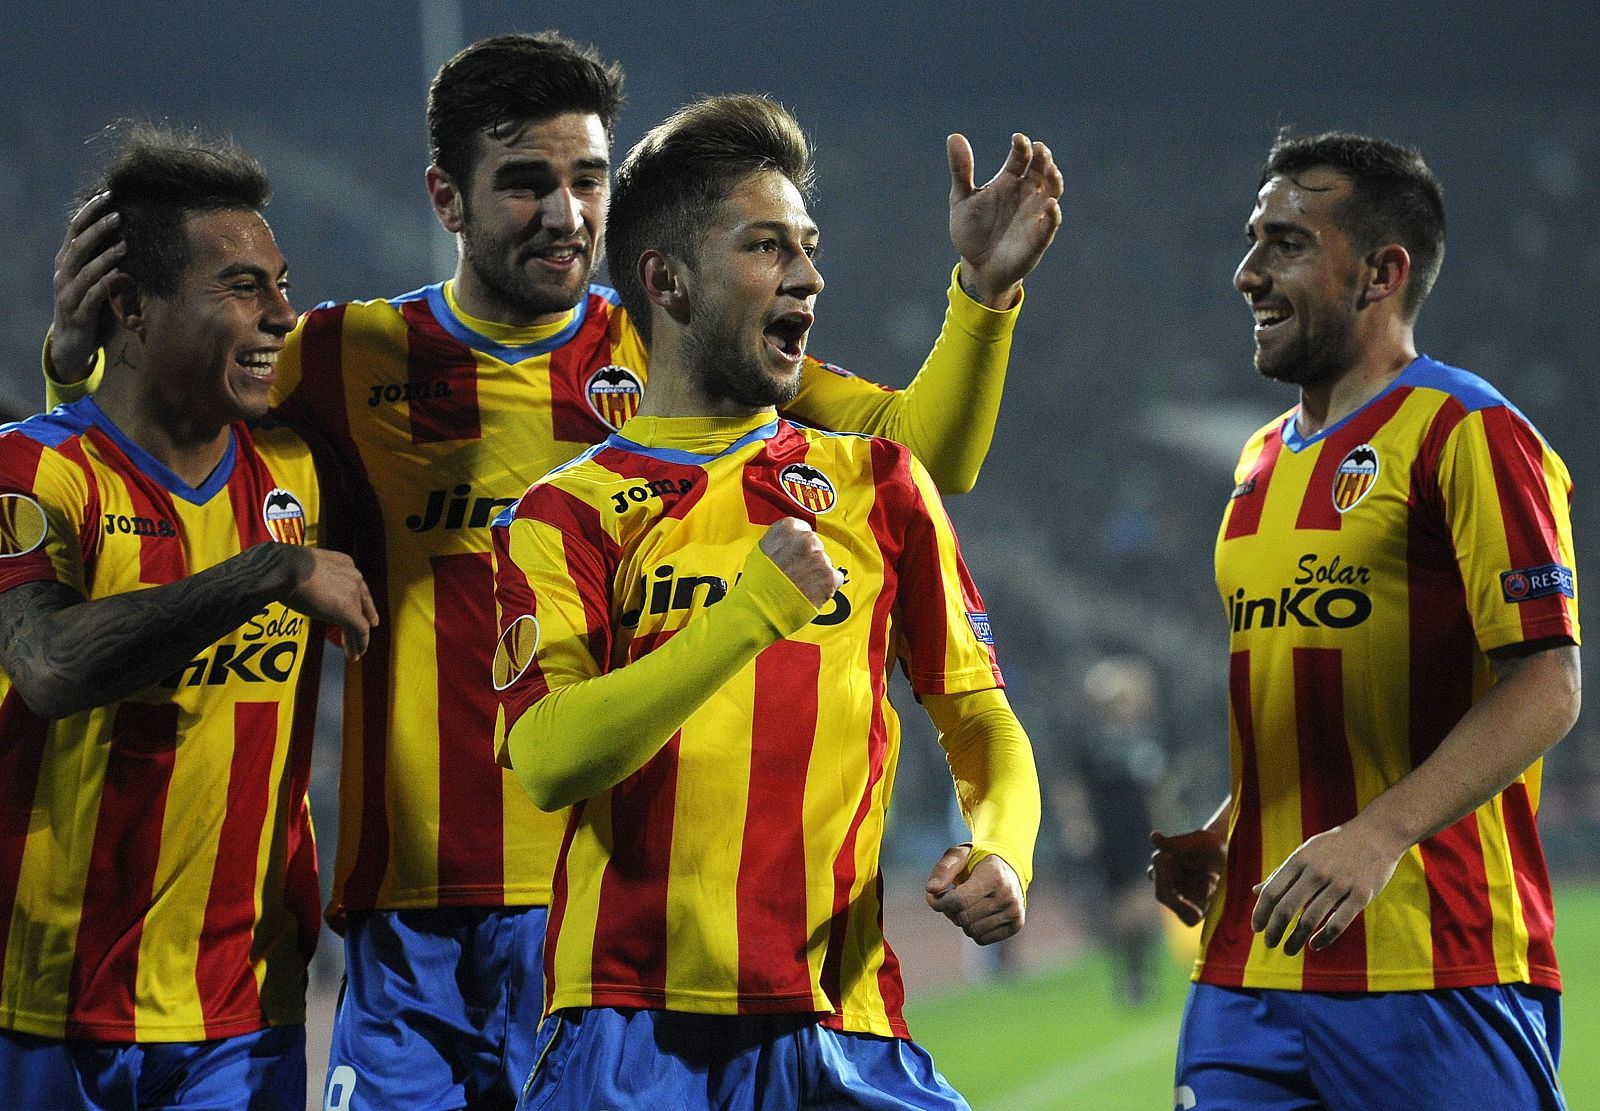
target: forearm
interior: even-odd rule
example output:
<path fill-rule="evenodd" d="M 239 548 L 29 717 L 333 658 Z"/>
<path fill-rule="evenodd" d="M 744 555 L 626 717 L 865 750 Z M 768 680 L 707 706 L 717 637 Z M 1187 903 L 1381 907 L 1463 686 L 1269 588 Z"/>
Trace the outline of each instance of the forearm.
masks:
<path fill-rule="evenodd" d="M 706 610 L 655 650 L 617 670 L 554 688 L 511 725 L 504 750 L 522 786 L 542 809 L 553 811 L 610 788 L 643 766 L 701 705 L 768 646 L 806 625 L 818 610 L 768 557 L 757 549 L 746 563 L 743 575 L 723 599 Z"/>
<path fill-rule="evenodd" d="M 1426 760 L 1375 799 L 1353 821 L 1387 839 L 1399 853 L 1446 828 L 1494 797 L 1544 754 L 1569 731 L 1576 718 L 1581 696 L 1577 647 L 1569 646 L 1543 650 L 1499 665 L 1503 677 L 1475 703 Z"/>
<path fill-rule="evenodd" d="M 25 584 L 0 595 L 0 661 L 27 705 L 44 718 L 59 718 L 118 701 L 170 675 L 207 647 L 268 605 L 292 592 L 296 579 L 294 547 L 264 543 L 211 568 L 174 583 L 88 601 L 58 582 Z"/>
<path fill-rule="evenodd" d="M 939 336 L 915 379 L 895 396 L 881 430 L 870 430 L 907 445 L 928 470 L 943 493 L 958 494 L 972 490 L 991 444 L 1001 401 L 1014 327 L 1021 300 L 1006 311 L 988 310 L 952 284 L 946 316 Z"/>
<path fill-rule="evenodd" d="M 953 695 L 925 695 L 924 703 L 939 732 L 963 814 L 973 835 L 968 869 L 987 855 L 997 855 L 1013 868 L 1025 891 L 1031 881 L 1035 843 L 1041 818 L 1040 789 L 1030 741 L 1001 691 L 997 689 Z"/>

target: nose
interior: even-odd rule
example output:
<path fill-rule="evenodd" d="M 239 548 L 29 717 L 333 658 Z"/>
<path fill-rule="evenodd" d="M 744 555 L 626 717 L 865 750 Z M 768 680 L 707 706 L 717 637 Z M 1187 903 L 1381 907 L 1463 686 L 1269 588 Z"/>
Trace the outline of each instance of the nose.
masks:
<path fill-rule="evenodd" d="M 825 282 L 811 255 L 802 250 L 796 250 L 793 260 L 785 275 L 784 290 L 794 295 L 802 297 L 814 297 L 824 289 Z"/>
<path fill-rule="evenodd" d="M 274 284 L 267 296 L 267 302 L 264 307 L 261 325 L 263 330 L 273 335 L 282 336 L 286 335 L 292 330 L 298 319 L 298 314 L 289 301 L 286 292 Z"/>
<path fill-rule="evenodd" d="M 1233 277 L 1233 283 L 1240 292 L 1248 295 L 1264 287 L 1264 279 L 1259 270 L 1261 246 L 1254 243 L 1241 259 Z"/>
<path fill-rule="evenodd" d="M 540 218 L 543 227 L 559 235 L 567 235 L 577 231 L 581 224 L 581 203 L 576 193 L 569 187 L 561 187 L 552 190 L 543 197 Z"/>

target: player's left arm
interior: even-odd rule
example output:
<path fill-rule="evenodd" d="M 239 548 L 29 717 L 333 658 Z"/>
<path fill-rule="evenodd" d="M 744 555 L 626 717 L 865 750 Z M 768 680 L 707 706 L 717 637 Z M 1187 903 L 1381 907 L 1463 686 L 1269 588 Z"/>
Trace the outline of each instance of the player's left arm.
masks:
<path fill-rule="evenodd" d="M 972 489 L 992 439 L 1009 358 L 1012 332 L 1022 299 L 1022 280 L 1037 266 L 1061 222 L 1062 176 L 1047 145 L 1016 133 L 1004 166 L 984 185 L 975 185 L 973 153 L 965 136 L 952 135 L 946 140 L 951 176 L 949 230 L 960 259 L 949 292 L 949 308 L 936 343 L 914 380 L 904 390 L 888 391 L 807 361 L 800 394 L 786 410 L 802 421 L 837 430 L 872 433 L 909 445 L 945 493 L 962 493 Z"/>
<path fill-rule="evenodd" d="M 1031 880 L 1033 852 L 1041 817 L 1040 788 L 1029 739 L 1000 689 L 925 696 L 923 702 L 940 735 L 963 815 L 973 835 L 971 841 L 948 849 L 932 869 L 924 892 L 930 907 L 943 913 L 978 944 L 989 944 L 1015 935 L 1025 924 L 1025 893 Z"/>
<path fill-rule="evenodd" d="M 1282 943 L 1285 954 L 1295 955 L 1308 943 L 1316 950 L 1333 943 L 1388 882 L 1402 856 L 1415 845 L 1476 810 L 1509 785 L 1568 732 L 1576 720 L 1580 702 L 1579 649 L 1572 643 L 1537 642 L 1492 654 L 1499 680 L 1466 714 L 1429 757 L 1344 824 L 1310 838 L 1285 860 L 1260 888 L 1251 923 L 1270 947 Z"/>
<path fill-rule="evenodd" d="M 1569 508 L 1571 483 L 1564 464 L 1523 417 L 1506 405 L 1477 408 L 1454 425 L 1434 458 L 1423 460 L 1432 485 L 1422 495 L 1434 502 L 1451 539 L 1478 645 L 1489 657 L 1499 681 L 1477 700 L 1424 761 L 1370 802 L 1354 819 L 1305 841 L 1259 888 L 1251 925 L 1292 956 L 1308 943 L 1319 949 L 1333 943 L 1388 882 L 1405 852 L 1482 806 L 1519 777 L 1571 729 L 1581 702 L 1576 602 Z"/>

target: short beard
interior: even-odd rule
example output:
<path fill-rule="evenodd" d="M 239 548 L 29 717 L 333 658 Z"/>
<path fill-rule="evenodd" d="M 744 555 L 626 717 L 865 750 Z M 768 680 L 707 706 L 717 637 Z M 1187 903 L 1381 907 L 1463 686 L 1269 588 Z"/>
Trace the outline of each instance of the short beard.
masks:
<path fill-rule="evenodd" d="M 589 256 L 589 268 L 572 289 L 542 285 L 532 280 L 523 268 L 506 264 L 501 255 L 505 244 L 482 245 L 475 235 L 470 217 L 461 232 L 463 256 L 478 282 L 497 302 L 521 315 L 533 317 L 569 311 L 582 300 L 600 260 L 600 244 L 594 244 Z"/>
<path fill-rule="evenodd" d="M 790 403 L 798 393 L 800 376 L 780 380 L 767 373 L 756 360 L 740 352 L 736 335 L 708 322 L 709 314 L 692 293 L 690 311 L 692 324 L 685 336 L 685 349 L 696 386 L 703 396 L 714 401 L 731 401 L 750 408 L 782 407 Z"/>
<path fill-rule="evenodd" d="M 1257 348 L 1254 361 L 1257 370 L 1265 378 L 1307 389 L 1315 389 L 1327 386 L 1344 374 L 1356 361 L 1353 317 L 1349 315 L 1327 317 L 1314 334 L 1305 328 L 1301 330 L 1292 346 L 1269 363 L 1263 360 L 1263 352 Z"/>

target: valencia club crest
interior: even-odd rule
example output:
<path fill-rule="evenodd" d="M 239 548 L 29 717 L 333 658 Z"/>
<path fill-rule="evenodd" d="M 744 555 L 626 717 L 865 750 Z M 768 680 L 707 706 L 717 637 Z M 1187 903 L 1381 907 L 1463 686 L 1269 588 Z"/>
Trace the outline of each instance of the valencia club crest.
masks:
<path fill-rule="evenodd" d="M 1379 470 L 1379 459 L 1375 450 L 1368 444 L 1363 444 L 1350 450 L 1339 463 L 1333 481 L 1332 497 L 1336 509 L 1342 514 L 1355 507 L 1367 494 L 1375 483 Z"/>
<path fill-rule="evenodd" d="M 837 498 L 835 487 L 825 474 L 813 466 L 797 463 L 785 467 L 779 474 L 779 484 L 788 497 L 803 508 L 814 514 L 825 513 L 833 507 Z"/>
<path fill-rule="evenodd" d="M 301 504 L 293 493 L 283 488 L 274 488 L 267 495 L 263 504 L 263 518 L 268 531 L 277 542 L 289 544 L 303 544 L 306 531 L 306 514 Z"/>
<path fill-rule="evenodd" d="M 616 364 L 610 364 L 595 371 L 589 378 L 585 386 L 585 398 L 596 416 L 615 432 L 636 413 L 642 394 L 642 382 L 632 370 Z"/>

